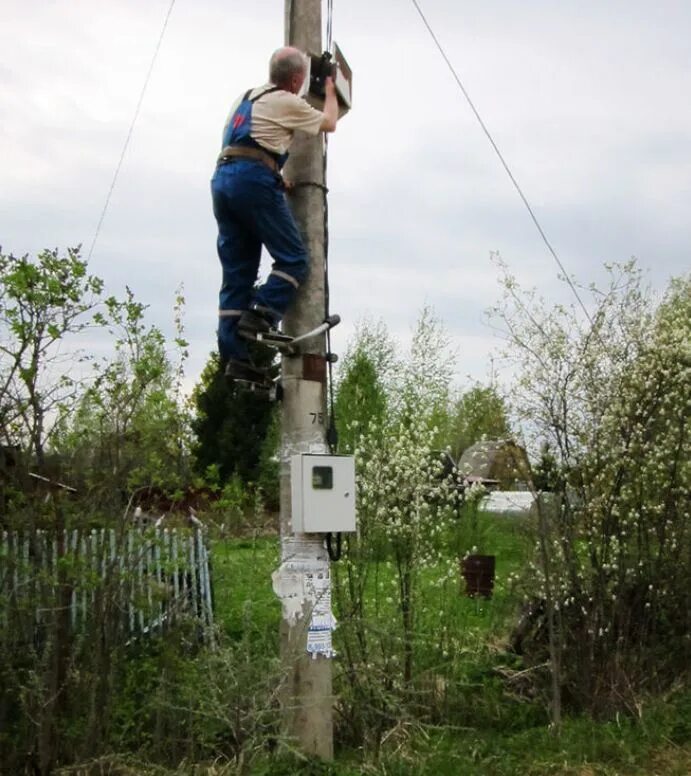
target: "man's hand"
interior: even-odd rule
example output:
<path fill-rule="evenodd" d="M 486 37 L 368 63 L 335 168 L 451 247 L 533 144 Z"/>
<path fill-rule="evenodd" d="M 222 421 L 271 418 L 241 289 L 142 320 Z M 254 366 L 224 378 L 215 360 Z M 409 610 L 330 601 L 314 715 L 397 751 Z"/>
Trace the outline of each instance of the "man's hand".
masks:
<path fill-rule="evenodd" d="M 335 86 L 333 78 L 329 76 L 325 80 L 325 101 L 322 122 L 320 126 L 320 131 L 331 132 L 335 132 L 338 116 L 338 104 Z"/>

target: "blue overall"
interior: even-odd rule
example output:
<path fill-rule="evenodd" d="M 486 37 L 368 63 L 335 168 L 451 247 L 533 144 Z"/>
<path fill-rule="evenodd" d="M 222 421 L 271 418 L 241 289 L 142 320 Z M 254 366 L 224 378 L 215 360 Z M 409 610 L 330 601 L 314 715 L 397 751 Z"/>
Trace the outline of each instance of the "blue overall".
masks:
<path fill-rule="evenodd" d="M 246 341 L 238 335 L 237 325 L 242 312 L 253 307 L 277 323 L 285 313 L 308 269 L 308 257 L 298 229 L 285 197 L 281 177 L 260 160 L 235 157 L 231 162 L 217 166 L 211 182 L 213 208 L 218 227 L 217 249 L 223 273 L 219 299 L 218 347 L 222 364 L 232 358 L 246 362 L 249 358 Z M 261 98 L 265 92 L 250 100 L 248 91 L 230 119 L 223 140 L 223 147 L 241 145 L 260 147 L 250 136 L 252 103 Z M 263 244 L 273 259 L 272 269 L 265 284 L 254 292 Z M 287 157 L 271 154 L 281 167 Z"/>

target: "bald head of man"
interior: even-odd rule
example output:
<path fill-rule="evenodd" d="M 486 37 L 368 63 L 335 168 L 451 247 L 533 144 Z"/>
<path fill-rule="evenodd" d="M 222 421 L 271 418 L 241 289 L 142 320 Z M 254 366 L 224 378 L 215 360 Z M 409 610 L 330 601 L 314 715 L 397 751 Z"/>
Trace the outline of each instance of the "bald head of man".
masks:
<path fill-rule="evenodd" d="M 273 53 L 269 65 L 269 81 L 284 90 L 297 94 L 301 89 L 306 73 L 306 59 L 304 54 L 296 48 L 288 46 L 280 48 Z"/>

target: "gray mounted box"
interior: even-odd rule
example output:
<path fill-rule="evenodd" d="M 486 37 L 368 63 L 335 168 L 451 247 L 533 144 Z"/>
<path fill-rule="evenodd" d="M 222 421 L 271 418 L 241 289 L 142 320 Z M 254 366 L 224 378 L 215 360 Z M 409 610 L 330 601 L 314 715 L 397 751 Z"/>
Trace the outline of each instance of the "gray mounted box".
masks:
<path fill-rule="evenodd" d="M 320 54 L 307 53 L 305 57 L 306 63 L 306 76 L 298 95 L 305 98 L 312 106 L 319 110 L 324 110 L 324 79 L 326 75 L 331 74 L 335 85 L 339 111 L 339 119 L 349 112 L 352 106 L 352 89 L 353 73 L 340 48 L 334 43 L 331 51 Z"/>
<path fill-rule="evenodd" d="M 299 454 L 291 456 L 291 488 L 292 528 L 295 533 L 319 533 L 354 532 L 356 528 L 355 495 L 355 475 L 354 458 L 350 456 L 342 456 L 307 454 Z"/>

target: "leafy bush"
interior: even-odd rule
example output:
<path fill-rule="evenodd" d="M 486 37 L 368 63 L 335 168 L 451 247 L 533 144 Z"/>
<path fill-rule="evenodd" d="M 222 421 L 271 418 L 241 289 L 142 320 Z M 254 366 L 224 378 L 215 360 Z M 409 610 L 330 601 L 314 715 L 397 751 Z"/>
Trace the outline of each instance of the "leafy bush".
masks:
<path fill-rule="evenodd" d="M 553 509 L 541 508 L 540 535 L 531 576 L 536 575 L 540 598 L 533 602 L 534 627 L 522 647 L 535 664 L 550 656 L 554 711 L 562 696 L 575 707 L 594 710 L 637 709 L 639 694 L 661 690 L 687 669 L 691 634 L 690 564 L 691 426 L 691 278 L 673 281 L 659 306 L 642 286 L 640 273 L 633 263 L 611 268 L 610 288 L 595 294 L 597 305 L 591 321 L 584 325 L 571 310 L 549 307 L 520 291 L 511 278 L 506 278 L 506 303 L 500 313 L 509 325 L 510 344 L 521 369 L 515 404 L 530 433 L 534 450 L 547 441 L 556 465 Z"/>
<path fill-rule="evenodd" d="M 445 551 L 458 493 L 451 479 L 440 478 L 441 463 L 432 453 L 437 430 L 434 423 L 440 408 L 448 406 L 449 367 L 452 361 L 445 359 L 443 330 L 427 310 L 418 324 L 408 359 L 389 361 L 389 372 L 382 377 L 367 366 L 381 361 L 382 338 L 375 339 L 375 353 L 368 358 L 367 343 L 349 359 L 353 369 L 342 382 L 339 397 L 343 410 L 351 410 L 346 440 L 355 446 L 358 508 L 358 535 L 347 539 L 346 559 L 334 569 L 334 595 L 342 624 L 340 639 L 344 656 L 343 717 L 351 738 L 376 748 L 385 731 L 391 728 L 401 714 L 400 703 L 413 703 L 419 644 L 420 588 L 426 573 L 440 574 L 438 582 L 456 578 L 455 561 Z M 352 394 L 364 398 L 351 408 L 345 402 Z M 424 379 L 427 391 L 418 390 Z M 373 417 L 362 415 L 369 410 Z"/>

